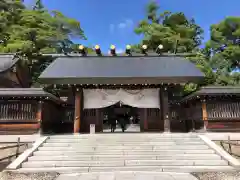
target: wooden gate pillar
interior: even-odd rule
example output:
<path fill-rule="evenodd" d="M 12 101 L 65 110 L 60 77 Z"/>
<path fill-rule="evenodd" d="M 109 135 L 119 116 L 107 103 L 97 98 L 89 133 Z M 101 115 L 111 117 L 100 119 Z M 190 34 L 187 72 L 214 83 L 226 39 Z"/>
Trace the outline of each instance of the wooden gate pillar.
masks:
<path fill-rule="evenodd" d="M 164 132 L 170 132 L 170 126 L 169 111 L 168 96 L 168 94 L 167 87 L 161 87 L 160 90 L 160 100 L 161 116 L 162 118 L 160 119 L 164 121 Z"/>
<path fill-rule="evenodd" d="M 81 106 L 82 94 L 82 90 L 78 89 L 76 89 L 75 94 L 75 107 L 74 122 L 74 133 L 78 133 L 80 132 L 81 118 L 81 111 L 82 107 Z"/>
<path fill-rule="evenodd" d="M 204 123 L 204 129 L 206 132 L 208 124 L 208 120 L 207 109 L 206 100 L 205 99 L 201 101 L 202 103 L 202 116 Z"/>
<path fill-rule="evenodd" d="M 36 115 L 37 125 L 39 133 L 41 133 L 41 128 L 43 127 L 41 127 L 43 115 L 42 116 L 43 108 L 43 101 L 39 101 L 37 105 L 37 111 Z"/>

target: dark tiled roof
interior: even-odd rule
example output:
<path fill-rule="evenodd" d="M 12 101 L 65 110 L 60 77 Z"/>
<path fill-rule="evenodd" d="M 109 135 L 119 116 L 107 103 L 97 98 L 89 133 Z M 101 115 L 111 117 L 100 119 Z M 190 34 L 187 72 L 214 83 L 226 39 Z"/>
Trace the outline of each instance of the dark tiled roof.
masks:
<path fill-rule="evenodd" d="M 227 95 L 235 95 L 240 96 L 240 86 L 206 86 L 208 87 L 203 87 L 199 90 L 183 98 L 182 101 L 186 101 L 187 100 L 196 98 L 198 96 L 210 96 Z"/>
<path fill-rule="evenodd" d="M 198 95 L 219 94 L 240 94 L 240 86 L 206 86 L 208 87 L 204 87 L 200 89 L 200 90 L 196 92 Z"/>
<path fill-rule="evenodd" d="M 13 57 L 15 56 L 13 55 L 0 55 L 0 72 L 3 72 L 7 70 L 17 63 L 18 59 Z"/>
<path fill-rule="evenodd" d="M 42 83 L 51 84 L 51 83 L 60 84 L 158 84 L 162 82 L 165 83 L 183 83 L 200 79 L 204 77 L 203 73 L 198 69 L 190 62 L 182 57 L 170 56 L 158 56 L 133 56 L 132 57 L 122 56 L 113 57 L 109 56 L 105 56 L 99 57 L 95 56 L 85 57 L 72 57 L 66 56 L 57 58 L 53 63 L 49 65 L 45 71 L 41 74 L 40 79 Z"/>
<path fill-rule="evenodd" d="M 63 101 L 59 98 L 53 95 L 52 94 L 45 91 L 41 88 L 0 88 L 0 97 L 32 97 L 37 97 L 50 98 L 48 99 L 59 103 L 63 103 Z"/>

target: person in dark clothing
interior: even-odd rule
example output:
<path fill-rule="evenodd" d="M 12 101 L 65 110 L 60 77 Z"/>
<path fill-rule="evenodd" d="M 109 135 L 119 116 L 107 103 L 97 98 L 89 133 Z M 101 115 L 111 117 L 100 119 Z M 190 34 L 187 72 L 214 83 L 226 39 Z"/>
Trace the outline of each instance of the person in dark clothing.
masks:
<path fill-rule="evenodd" d="M 118 120 L 122 130 L 122 132 L 124 132 L 126 127 L 126 122 L 125 115 L 123 114 L 119 115 L 118 116 Z"/>
<path fill-rule="evenodd" d="M 111 131 L 112 132 L 114 132 L 116 128 L 116 115 L 114 113 L 113 109 L 110 109 L 108 116 L 108 124 L 110 125 Z"/>
<path fill-rule="evenodd" d="M 112 132 L 114 132 L 116 128 L 116 117 L 112 114 L 110 115 L 108 120 L 110 125 L 111 131 Z"/>
<path fill-rule="evenodd" d="M 111 132 L 114 132 L 116 128 L 116 122 L 115 118 L 111 118 L 110 122 L 111 121 L 110 127 L 111 125 Z"/>

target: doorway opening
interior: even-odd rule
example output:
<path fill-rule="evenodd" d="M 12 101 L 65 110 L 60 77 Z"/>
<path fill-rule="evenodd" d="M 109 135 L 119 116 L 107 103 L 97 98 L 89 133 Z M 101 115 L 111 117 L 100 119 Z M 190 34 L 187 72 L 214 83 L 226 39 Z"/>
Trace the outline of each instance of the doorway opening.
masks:
<path fill-rule="evenodd" d="M 120 102 L 106 108 L 104 108 L 103 131 L 104 132 L 111 132 L 111 127 L 114 126 L 114 132 L 118 133 L 120 132 L 135 133 L 140 132 L 140 120 L 139 109 L 128 105 L 126 105 Z M 124 128 L 123 126 L 124 124 Z"/>

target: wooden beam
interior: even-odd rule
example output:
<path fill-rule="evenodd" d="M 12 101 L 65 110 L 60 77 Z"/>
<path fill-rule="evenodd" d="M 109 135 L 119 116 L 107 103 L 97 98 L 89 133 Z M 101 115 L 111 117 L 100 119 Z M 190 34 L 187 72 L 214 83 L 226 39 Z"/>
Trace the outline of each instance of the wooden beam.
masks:
<path fill-rule="evenodd" d="M 40 128 L 39 124 L 37 123 L 35 124 L 0 124 L 0 130 L 16 130 L 27 129 L 31 129 L 36 130 Z"/>
<path fill-rule="evenodd" d="M 202 100 L 202 115 L 204 123 L 204 128 L 206 131 L 208 124 L 208 120 L 207 109 L 206 100 Z"/>
<path fill-rule="evenodd" d="M 80 132 L 81 118 L 81 97 L 82 99 L 81 95 L 81 91 L 78 89 L 76 89 L 75 96 L 75 113 L 74 128 L 74 133 L 78 133 Z"/>

